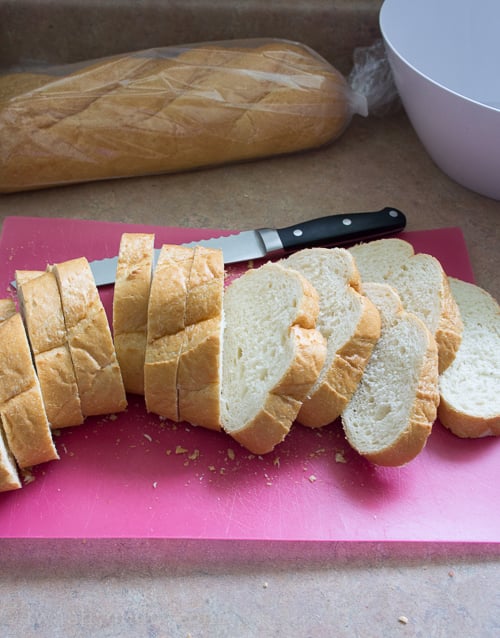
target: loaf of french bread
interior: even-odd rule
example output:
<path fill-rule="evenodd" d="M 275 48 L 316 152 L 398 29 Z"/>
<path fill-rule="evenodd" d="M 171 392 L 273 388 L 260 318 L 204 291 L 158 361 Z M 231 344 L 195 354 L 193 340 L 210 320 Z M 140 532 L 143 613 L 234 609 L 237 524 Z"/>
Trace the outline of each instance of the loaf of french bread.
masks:
<path fill-rule="evenodd" d="M 442 267 L 428 255 L 414 255 L 411 245 L 396 239 L 345 249 L 312 248 L 247 271 L 226 286 L 222 251 L 165 244 L 151 280 L 153 236 L 129 233 L 122 238 L 114 307 L 115 337 L 141 335 L 130 378 L 142 385 L 147 410 L 167 418 L 225 432 L 254 454 L 267 454 L 283 441 L 295 421 L 314 427 L 328 423 L 340 413 L 347 440 L 356 451 L 374 464 L 396 466 L 411 462 L 425 446 L 438 410 L 442 423 L 460 437 L 499 435 L 498 376 L 499 304 L 479 287 L 451 278 L 442 287 Z M 59 458 L 49 428 L 65 398 L 80 401 L 80 422 L 87 415 L 115 413 L 126 408 L 125 388 L 108 321 L 86 258 L 81 258 L 49 266 L 47 271 L 17 271 L 19 310 L 11 299 L 0 300 L 0 492 L 21 487 L 18 470 Z M 458 342 L 456 330 L 436 329 L 446 311 L 442 291 L 449 290 L 464 327 Z M 69 355 L 64 370 L 74 369 L 74 382 L 70 385 L 57 363 L 62 348 Z M 439 352 L 453 352 L 453 360 L 439 377 Z M 413 283 L 426 307 L 418 309 L 408 290 Z M 369 279 L 380 279 L 382 283 L 361 280 L 358 268 Z M 123 368 L 129 363 L 126 345 Z"/>
<path fill-rule="evenodd" d="M 86 181 L 179 171 L 294 152 L 320 146 L 332 141 L 344 131 L 356 111 L 366 115 L 366 100 L 351 90 L 343 75 L 308 47 L 283 40 L 229 42 L 157 49 L 121 55 L 81 65 L 47 81 L 34 74 L 12 74 L 0 81 L 0 154 L 0 193 Z"/>

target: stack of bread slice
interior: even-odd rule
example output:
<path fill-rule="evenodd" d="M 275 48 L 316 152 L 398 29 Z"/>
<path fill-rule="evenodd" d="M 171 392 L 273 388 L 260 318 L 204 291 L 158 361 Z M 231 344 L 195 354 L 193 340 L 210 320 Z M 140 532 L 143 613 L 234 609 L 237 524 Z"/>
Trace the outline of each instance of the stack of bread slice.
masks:
<path fill-rule="evenodd" d="M 111 414 L 125 410 L 127 402 L 121 374 L 108 321 L 88 262 L 84 257 L 48 266 L 46 271 L 16 271 L 19 311 L 12 299 L 0 300 L 0 364 L 2 371 L 0 378 L 0 490 L 16 489 L 22 486 L 18 471 L 59 458 L 53 439 L 53 430 L 82 424 L 86 416 Z"/>
<path fill-rule="evenodd" d="M 409 243 L 399 239 L 383 239 L 346 248 L 311 248 L 249 270 L 227 282 L 221 250 L 165 244 L 155 265 L 153 234 L 125 233 L 120 242 L 111 327 L 86 258 L 79 258 L 48 266 L 45 271 L 17 271 L 18 311 L 13 300 L 0 300 L 0 491 L 21 487 L 18 470 L 58 458 L 50 430 L 82 424 L 88 416 L 118 413 L 127 407 L 127 392 L 143 396 L 146 411 L 175 422 L 185 422 L 229 435 L 254 454 L 267 454 L 283 441 L 295 422 L 311 428 L 322 427 L 340 418 L 348 443 L 372 463 L 393 466 L 408 463 L 424 449 L 438 411 L 444 425 L 459 436 L 499 435 L 498 377 L 500 342 L 498 303 L 478 287 L 448 278 L 436 258 L 415 252 Z"/>
<path fill-rule="evenodd" d="M 224 266 L 221 251 L 201 247 L 191 248 L 173 245 L 163 245 L 153 277 L 147 312 L 147 331 L 144 372 L 144 396 L 147 410 L 177 422 L 182 421 L 216 430 L 220 430 L 220 379 L 222 340 L 222 312 L 224 285 Z M 129 363 L 124 362 L 125 370 Z"/>

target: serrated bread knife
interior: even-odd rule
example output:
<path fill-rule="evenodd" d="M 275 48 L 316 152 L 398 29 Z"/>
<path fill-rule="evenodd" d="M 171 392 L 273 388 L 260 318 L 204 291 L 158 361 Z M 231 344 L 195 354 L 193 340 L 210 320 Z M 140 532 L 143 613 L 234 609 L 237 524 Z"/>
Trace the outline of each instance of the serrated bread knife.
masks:
<path fill-rule="evenodd" d="M 403 230 L 406 225 L 405 215 L 395 208 L 387 207 L 379 211 L 348 214 L 337 214 L 310 220 L 283 228 L 264 228 L 239 232 L 235 234 L 182 244 L 188 247 L 199 245 L 223 250 L 224 264 L 241 262 L 286 254 L 307 247 L 340 245 L 392 234 Z M 114 283 L 115 279 L 118 256 L 89 262 L 97 287 Z M 155 249 L 154 266 L 159 255 L 160 249 Z"/>

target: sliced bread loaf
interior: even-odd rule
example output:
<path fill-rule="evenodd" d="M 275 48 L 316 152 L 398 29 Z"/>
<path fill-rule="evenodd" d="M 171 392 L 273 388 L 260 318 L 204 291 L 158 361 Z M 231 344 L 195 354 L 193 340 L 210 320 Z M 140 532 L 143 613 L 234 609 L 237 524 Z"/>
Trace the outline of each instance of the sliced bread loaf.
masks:
<path fill-rule="evenodd" d="M 438 359 L 436 343 L 426 325 L 413 314 L 405 311 L 395 290 L 387 284 L 367 283 L 364 291 L 380 311 L 382 323 L 381 334 L 359 384 L 350 402 L 342 414 L 342 422 L 347 439 L 353 448 L 373 463 L 381 465 L 398 466 L 409 462 L 423 449 L 430 434 L 439 402 L 438 383 Z"/>
<path fill-rule="evenodd" d="M 60 458 L 54 445 L 43 401 L 39 382 L 36 374 L 24 325 L 20 314 L 16 312 L 0 323 L 0 368 L 3 372 L 0 376 L 0 417 L 5 433 L 7 444 L 19 467 L 24 468 Z"/>
<path fill-rule="evenodd" d="M 431 255 L 422 253 L 414 254 L 412 246 L 407 242 L 394 238 L 388 238 L 357 245 L 350 249 L 355 258 L 363 282 L 371 282 L 388 283 L 396 289 L 406 310 L 413 313 L 424 322 L 436 339 L 439 356 L 439 371 L 443 372 L 452 362 L 460 344 L 463 327 L 458 308 L 449 288 L 447 277 L 439 261 Z"/>
<path fill-rule="evenodd" d="M 322 427 L 338 418 L 350 399 L 360 380 L 374 346 L 380 335 L 380 318 L 378 310 L 369 298 L 360 293 L 361 281 L 353 256 L 344 248 L 312 248 L 299 251 L 282 261 L 283 265 L 296 269 L 313 284 L 319 295 L 319 311 L 317 326 L 327 341 L 327 355 L 325 363 L 317 380 L 314 384 L 300 409 L 297 419 L 301 424 L 311 427 Z"/>
<path fill-rule="evenodd" d="M 83 416 L 110 414 L 125 410 L 127 403 L 123 382 L 105 310 L 103 306 L 87 259 L 83 257 L 56 264 L 51 267 L 56 277 L 60 293 L 70 352 L 72 357 L 80 398 Z"/>
<path fill-rule="evenodd" d="M 142 233 L 124 233 L 121 238 L 113 297 L 113 332 L 116 354 L 120 367 L 126 392 L 144 395 L 144 371 L 147 337 L 147 316 L 153 265 L 154 235 Z"/>
<path fill-rule="evenodd" d="M 57 281 L 53 272 L 33 271 L 16 271 L 16 282 L 21 311 L 28 335 L 48 420 L 52 429 L 80 425 L 84 421 L 76 377 L 68 343 L 68 339 Z"/>
<path fill-rule="evenodd" d="M 326 340 L 316 328 L 319 306 L 318 294 L 311 284 L 298 272 L 275 263 L 268 263 L 258 268 L 248 271 L 226 288 L 224 300 L 224 330 L 222 368 L 221 417 L 223 429 L 242 445 L 255 454 L 263 454 L 269 452 L 286 437 L 304 401 L 322 369 L 326 355 Z"/>
<path fill-rule="evenodd" d="M 458 436 L 472 438 L 487 436 L 500 436 L 500 310 L 498 302 L 481 287 L 450 277 L 450 286 L 454 297 L 459 307 L 464 325 L 462 340 L 454 361 L 440 377 L 440 391 L 441 399 L 438 411 L 438 416 L 442 424 Z"/>

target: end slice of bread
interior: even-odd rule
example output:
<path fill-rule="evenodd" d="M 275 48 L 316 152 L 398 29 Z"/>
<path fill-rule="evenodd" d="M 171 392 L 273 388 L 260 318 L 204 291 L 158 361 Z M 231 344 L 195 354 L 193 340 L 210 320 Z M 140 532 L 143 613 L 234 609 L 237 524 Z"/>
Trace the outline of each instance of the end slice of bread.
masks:
<path fill-rule="evenodd" d="M 387 283 L 396 289 L 406 310 L 413 313 L 424 322 L 436 339 L 439 356 L 439 371 L 443 372 L 452 362 L 460 344 L 463 327 L 458 307 L 451 293 L 446 275 L 439 261 L 433 256 L 422 253 L 414 254 L 413 248 L 408 242 L 395 238 L 387 238 L 354 246 L 350 250 L 356 260 L 363 282 L 372 282 Z"/>
<path fill-rule="evenodd" d="M 221 419 L 223 429 L 242 445 L 255 454 L 264 454 L 269 452 L 286 437 L 304 401 L 322 369 L 326 355 L 326 340 L 316 328 L 319 306 L 318 294 L 312 285 L 299 273 L 280 264 L 268 263 L 256 269 L 247 271 L 226 288 L 224 300 L 224 329 L 221 404 Z"/>
<path fill-rule="evenodd" d="M 319 427 L 329 424 L 340 416 L 353 394 L 361 378 L 374 346 L 380 335 L 380 315 L 374 304 L 360 292 L 361 281 L 353 256 L 345 248 L 312 248 L 299 251 L 282 261 L 285 266 L 296 269 L 312 283 L 319 295 L 319 311 L 317 327 L 326 339 L 327 345 L 327 357 L 320 374 L 301 407 L 297 419 L 301 424 L 311 427 Z"/>
<path fill-rule="evenodd" d="M 387 284 L 365 283 L 365 292 L 379 309 L 382 321 L 381 334 L 355 393 L 342 415 L 342 422 L 348 442 L 360 454 L 375 464 L 393 466 L 406 464 L 418 455 L 424 447 L 429 436 L 435 419 L 439 400 L 438 385 L 438 355 L 435 340 L 423 322 L 411 313 L 405 311 L 395 290 Z"/>
<path fill-rule="evenodd" d="M 122 374 L 125 391 L 144 396 L 144 368 L 147 338 L 147 315 L 152 276 L 154 247 L 154 234 L 138 233 L 124 233 L 121 238 L 116 275 L 113 300 L 113 334 L 116 353 Z"/>
<path fill-rule="evenodd" d="M 127 403 L 123 382 L 105 310 L 103 306 L 87 259 L 83 257 L 56 264 L 51 268 L 57 279 L 68 337 L 68 343 L 74 367 L 81 403 L 82 415 L 87 416 L 115 413 L 125 410 Z"/>
<path fill-rule="evenodd" d="M 487 436 L 500 436 L 500 310 L 498 302 L 481 287 L 454 278 L 449 278 L 451 290 L 460 310 L 464 326 L 462 341 L 454 361 L 440 376 L 440 391 L 441 399 L 438 411 L 438 416 L 441 423 L 457 436 L 465 438 L 475 438 Z"/>
<path fill-rule="evenodd" d="M 57 281 L 53 272 L 17 271 L 16 278 L 18 297 L 22 314 L 29 339 L 48 419 L 52 429 L 80 425 L 84 421 L 76 377 L 68 343 L 68 339 Z"/>

